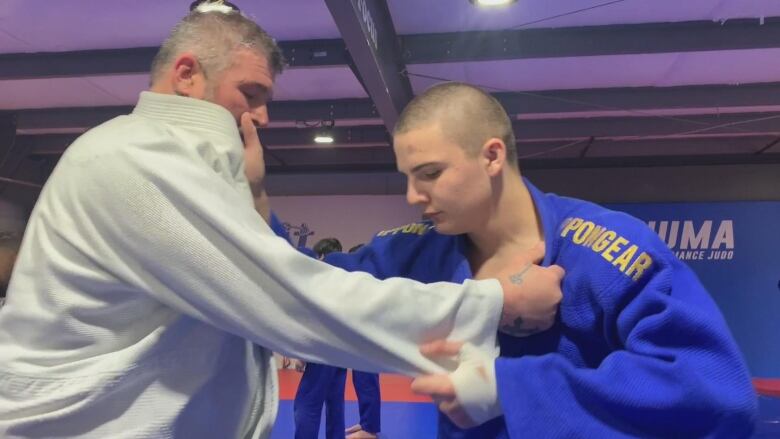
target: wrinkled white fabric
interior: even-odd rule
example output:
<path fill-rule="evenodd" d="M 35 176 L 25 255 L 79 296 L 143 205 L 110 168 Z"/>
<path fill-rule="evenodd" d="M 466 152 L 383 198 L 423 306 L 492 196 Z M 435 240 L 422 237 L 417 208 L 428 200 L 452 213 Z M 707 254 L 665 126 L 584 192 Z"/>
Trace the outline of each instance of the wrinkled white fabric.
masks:
<path fill-rule="evenodd" d="M 458 401 L 464 410 L 475 424 L 479 425 L 503 414 L 498 395 L 495 367 L 496 353 L 483 351 L 466 342 L 461 348 L 458 357 L 458 368 L 449 375 L 455 389 Z"/>

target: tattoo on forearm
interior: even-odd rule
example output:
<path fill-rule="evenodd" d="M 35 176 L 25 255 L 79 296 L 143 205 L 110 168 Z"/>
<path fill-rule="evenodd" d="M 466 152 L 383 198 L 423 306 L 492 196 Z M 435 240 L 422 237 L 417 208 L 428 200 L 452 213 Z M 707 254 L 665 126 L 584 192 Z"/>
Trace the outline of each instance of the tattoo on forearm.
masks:
<path fill-rule="evenodd" d="M 498 329 L 502 332 L 515 336 L 526 336 L 534 334 L 541 332 L 540 328 L 535 327 L 533 328 L 523 328 L 523 321 L 522 317 L 517 317 L 512 325 L 503 325 Z"/>
<path fill-rule="evenodd" d="M 522 268 L 520 272 L 513 274 L 509 276 L 509 279 L 512 284 L 519 285 L 523 283 L 523 278 L 526 272 L 531 268 L 532 264 L 528 263 L 525 267 Z"/>
<path fill-rule="evenodd" d="M 501 325 L 499 329 L 500 331 L 510 335 L 519 337 L 528 336 L 542 331 L 539 327 L 528 328 L 523 327 L 524 323 L 523 318 L 518 316 L 511 325 Z M 509 276 L 510 282 L 515 285 L 520 285 L 523 283 L 525 274 L 529 271 L 533 264 L 529 263 L 518 272 Z"/>

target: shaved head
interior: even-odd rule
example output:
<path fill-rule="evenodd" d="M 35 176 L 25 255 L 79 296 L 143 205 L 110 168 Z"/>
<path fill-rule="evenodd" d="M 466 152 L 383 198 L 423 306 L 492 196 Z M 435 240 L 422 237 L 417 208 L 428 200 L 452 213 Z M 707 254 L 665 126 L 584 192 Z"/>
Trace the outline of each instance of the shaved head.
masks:
<path fill-rule="evenodd" d="M 476 87 L 458 82 L 445 82 L 434 86 L 414 98 L 403 111 L 394 129 L 394 136 L 432 125 L 438 125 L 447 139 L 459 145 L 470 153 L 477 154 L 485 142 L 492 138 L 502 139 L 507 148 L 507 161 L 516 165 L 517 161 L 516 143 L 510 119 L 502 106 L 495 98 Z"/>

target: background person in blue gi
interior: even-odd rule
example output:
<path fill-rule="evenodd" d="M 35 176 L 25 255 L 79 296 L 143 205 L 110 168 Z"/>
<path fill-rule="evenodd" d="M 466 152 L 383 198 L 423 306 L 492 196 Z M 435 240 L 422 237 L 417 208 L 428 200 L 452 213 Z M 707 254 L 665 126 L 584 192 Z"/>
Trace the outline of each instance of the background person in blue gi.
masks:
<path fill-rule="evenodd" d="M 380 387 L 379 374 L 364 371 L 352 370 L 352 380 L 358 402 L 359 416 L 359 423 L 352 426 L 345 431 L 347 435 L 346 439 L 376 439 L 381 430 L 381 391 Z M 349 249 L 349 253 L 355 253 L 365 245 L 359 244 Z"/>
<path fill-rule="evenodd" d="M 369 271 L 380 277 L 406 276 L 427 281 L 490 277 L 504 259 L 528 251 L 544 265 L 557 264 L 566 269 L 559 319 L 552 329 L 522 339 L 500 335 L 501 356 L 495 361 L 455 342 L 439 341 L 422 348 L 429 356 L 459 359 L 462 368 L 451 374 L 436 374 L 416 379 L 412 390 L 432 396 L 442 412 L 463 428 L 489 421 L 478 428 L 464 431 L 440 416 L 440 438 L 509 438 L 715 437 L 738 438 L 750 436 L 756 414 L 756 398 L 745 363 L 717 307 L 691 270 L 671 253 L 662 241 L 639 219 L 584 201 L 542 193 L 519 174 L 511 121 L 497 100 L 477 88 L 461 83 L 443 83 L 416 97 L 403 111 L 393 133 L 398 169 L 408 177 L 407 202 L 420 206 L 431 223 L 414 224 L 379 233 L 371 243 L 355 255 L 335 255 L 326 261 L 343 267 Z M 459 371 L 465 367 L 478 370 L 493 393 L 491 403 L 466 409 L 458 401 L 462 389 Z"/>
<path fill-rule="evenodd" d="M 329 365 L 310 362 L 305 364 L 303 372 L 294 400 L 295 439 L 314 439 L 318 437 L 322 411 L 324 405 L 326 427 L 325 438 L 330 439 L 344 439 L 345 421 L 344 399 L 346 376 L 346 369 Z M 342 246 L 337 238 L 324 238 L 315 243 L 312 249 L 319 259 L 330 253 L 342 251 Z"/>
<path fill-rule="evenodd" d="M 448 369 L 420 355 L 419 343 L 436 338 L 463 336 L 487 350 L 494 350 L 497 326 L 513 329 L 515 318 L 530 310 L 526 303 L 542 299 L 553 316 L 560 296 L 560 281 L 541 268 L 532 270 L 537 286 L 516 283 L 511 279 L 527 262 L 518 258 L 493 280 L 429 285 L 405 279 L 379 281 L 364 273 L 348 273 L 301 254 L 272 233 L 264 190 L 262 150 L 255 127 L 268 124 L 267 102 L 283 65 L 282 53 L 271 37 L 249 19 L 217 2 L 184 17 L 164 42 L 152 65 L 150 90 L 142 93 L 132 114 L 121 116 L 88 131 L 69 146 L 42 190 L 28 222 L 0 316 L 0 438 L 267 438 L 275 421 L 278 404 L 278 378 L 271 350 L 309 360 L 375 371 L 385 370 L 414 375 Z"/>
<path fill-rule="evenodd" d="M 294 401 L 295 439 L 315 438 L 318 436 L 322 410 L 325 406 L 326 438 L 343 438 L 346 433 L 348 439 L 376 439 L 381 427 L 381 397 L 378 373 L 352 370 L 352 379 L 358 401 L 360 422 L 344 431 L 344 402 L 346 375 L 346 369 L 317 363 L 306 363 L 301 360 L 285 358 L 285 362 L 303 373 Z M 311 248 L 317 257 L 321 259 L 328 254 L 342 251 L 341 243 L 335 238 L 322 238 Z M 350 248 L 349 254 L 358 250 L 363 244 Z"/>

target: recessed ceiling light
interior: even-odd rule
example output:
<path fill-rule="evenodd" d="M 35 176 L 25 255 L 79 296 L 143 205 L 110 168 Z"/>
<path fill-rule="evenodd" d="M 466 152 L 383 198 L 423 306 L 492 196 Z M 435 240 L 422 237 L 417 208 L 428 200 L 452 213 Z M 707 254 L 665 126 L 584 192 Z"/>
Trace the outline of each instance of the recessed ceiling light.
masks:
<path fill-rule="evenodd" d="M 325 134 L 321 134 L 314 137 L 314 142 L 320 144 L 331 144 L 334 142 L 334 138 L 330 135 Z"/>
<path fill-rule="evenodd" d="M 468 0 L 473 4 L 477 6 L 486 7 L 504 6 L 515 2 L 518 0 Z"/>
<path fill-rule="evenodd" d="M 318 144 L 330 144 L 334 143 L 334 134 L 333 129 L 336 121 L 332 120 L 323 120 L 319 123 L 319 127 L 314 134 L 314 142 Z"/>

